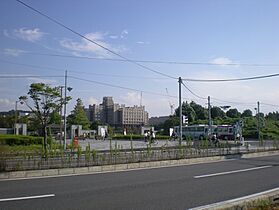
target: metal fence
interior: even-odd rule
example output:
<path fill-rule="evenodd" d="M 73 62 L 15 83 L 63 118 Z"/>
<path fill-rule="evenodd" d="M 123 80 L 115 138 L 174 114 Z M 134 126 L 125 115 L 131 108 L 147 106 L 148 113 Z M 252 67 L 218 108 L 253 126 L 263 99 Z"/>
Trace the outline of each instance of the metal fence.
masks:
<path fill-rule="evenodd" d="M 186 147 L 172 148 L 165 148 L 155 149 L 149 148 L 142 150 L 125 150 L 113 149 L 109 151 L 101 152 L 95 150 L 80 152 L 82 151 L 69 152 L 65 153 L 62 151 L 56 151 L 55 153 L 49 154 L 43 157 L 38 155 L 26 154 L 20 156 L 0 157 L 0 171 L 9 171 L 32 170 L 45 169 L 64 168 L 81 167 L 96 166 L 131 163 L 165 160 L 170 160 L 185 159 L 203 157 L 231 155 L 239 155 L 251 152 L 273 150 L 278 149 L 277 147 L 273 147 L 265 148 L 265 147 L 250 149 L 247 147 L 233 147 L 211 148 L 194 148 L 184 146 Z"/>

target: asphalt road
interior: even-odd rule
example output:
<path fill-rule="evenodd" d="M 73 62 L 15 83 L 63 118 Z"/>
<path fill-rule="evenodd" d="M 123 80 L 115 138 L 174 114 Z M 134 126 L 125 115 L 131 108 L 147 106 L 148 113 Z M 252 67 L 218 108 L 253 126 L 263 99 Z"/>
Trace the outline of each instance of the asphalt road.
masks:
<path fill-rule="evenodd" d="M 156 209 L 160 210 L 167 209 L 187 209 L 245 196 L 256 193 L 279 187 L 279 155 L 259 158 L 235 160 L 211 163 L 184 166 L 130 171 L 89 175 L 20 180 L 0 181 L 0 209 L 29 209 L 55 209 L 59 210 L 68 209 L 74 210 L 79 209 L 117 209 L 121 210 L 130 209 Z M 39 198 L 30 197 L 26 198 L 28 196 L 44 196 Z"/>

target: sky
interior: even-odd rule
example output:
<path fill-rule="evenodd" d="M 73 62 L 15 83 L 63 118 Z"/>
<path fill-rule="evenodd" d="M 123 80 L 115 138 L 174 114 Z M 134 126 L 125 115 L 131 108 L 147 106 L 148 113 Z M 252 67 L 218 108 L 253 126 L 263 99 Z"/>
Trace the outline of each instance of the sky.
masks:
<path fill-rule="evenodd" d="M 127 106 L 144 105 L 150 116 L 165 116 L 171 113 L 170 104 L 178 105 L 178 77 L 189 79 L 225 79 L 251 77 L 279 73 L 279 1 L 275 0 L 143 0 L 79 0 L 51 0 L 45 1 L 23 0 L 26 4 L 55 19 L 89 39 L 116 53 L 116 55 L 90 42 L 29 9 L 15 0 L 1 0 L 0 8 L 0 112 L 14 109 L 19 96 L 27 94 L 30 84 L 41 81 L 54 87 L 64 85 L 64 76 L 67 69 L 68 85 L 73 88 L 68 94 L 73 98 L 68 107 L 68 113 L 73 109 L 77 98 L 81 98 L 85 106 L 96 103 L 101 103 L 104 96 L 112 96 L 115 103 L 123 104 Z M 184 81 L 184 83 L 195 95 L 182 86 L 183 100 L 193 101 L 207 107 L 207 96 L 211 97 L 212 106 L 222 106 L 227 105 L 240 110 L 250 109 L 255 113 L 254 109 L 260 100 L 260 111 L 266 113 L 278 110 L 279 100 L 278 77 L 247 81 L 210 83 Z M 142 62 L 138 63 L 119 61 L 123 57 L 128 60 L 145 61 L 179 62 L 175 64 Z M 19 105 L 18 109 L 28 110 L 25 105 Z M 25 76 L 21 78 L 11 78 L 14 76 Z M 264 64 L 257 67 L 253 64 Z"/>

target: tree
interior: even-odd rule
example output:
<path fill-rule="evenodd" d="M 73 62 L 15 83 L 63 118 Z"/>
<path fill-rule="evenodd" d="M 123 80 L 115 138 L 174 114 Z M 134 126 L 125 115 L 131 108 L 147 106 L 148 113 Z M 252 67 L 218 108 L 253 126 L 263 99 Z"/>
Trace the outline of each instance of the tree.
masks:
<path fill-rule="evenodd" d="M 220 118 L 224 118 L 225 116 L 226 115 L 224 111 L 219 107 L 214 106 L 214 107 L 211 108 L 211 116 L 213 119 Z"/>
<path fill-rule="evenodd" d="M 174 126 L 178 126 L 179 124 L 179 117 L 174 116 L 170 116 L 170 118 L 166 120 L 163 124 L 164 134 L 167 135 L 169 134 L 169 128 L 173 128 Z"/>
<path fill-rule="evenodd" d="M 247 117 L 252 117 L 253 114 L 251 110 L 250 109 L 246 109 L 246 111 L 245 109 L 241 115 L 242 118 Z"/>
<path fill-rule="evenodd" d="M 76 105 L 75 105 L 74 109 L 68 117 L 67 120 L 69 124 L 74 125 L 82 125 L 84 129 L 89 129 L 90 125 L 90 123 L 86 115 L 82 101 L 79 97 L 76 101 L 77 101 Z"/>
<path fill-rule="evenodd" d="M 65 100 L 66 99 L 62 100 L 62 96 L 60 94 L 60 88 L 58 87 L 50 87 L 49 85 L 42 83 L 34 83 L 30 85 L 30 88 L 28 94 L 29 96 L 32 100 L 33 103 L 32 106 L 29 102 L 29 98 L 26 96 L 21 96 L 19 99 L 24 102 L 28 107 L 35 115 L 39 121 L 43 136 L 43 142 L 44 150 L 46 153 L 47 145 L 47 127 L 50 123 L 51 115 L 51 113 L 56 112 L 60 109 L 63 103 L 67 103 L 70 99 L 69 97 Z"/>
<path fill-rule="evenodd" d="M 99 121 L 95 121 L 91 123 L 90 128 L 93 130 L 98 130 L 98 126 L 103 124 Z"/>
<path fill-rule="evenodd" d="M 207 119 L 207 110 L 205 108 L 198 104 L 193 101 L 191 101 L 190 105 L 194 110 L 194 111 L 196 114 L 196 120 L 203 120 Z"/>
<path fill-rule="evenodd" d="M 233 118 L 237 118 L 240 117 L 241 113 L 240 115 L 240 111 L 239 113 L 237 109 L 229 109 L 226 113 L 227 117 Z"/>
<path fill-rule="evenodd" d="M 194 109 L 186 102 L 183 102 L 182 105 L 182 115 L 184 115 L 188 117 L 189 122 L 193 122 L 194 121 L 196 117 L 196 113 Z M 175 111 L 176 116 L 179 117 L 179 106 Z"/>

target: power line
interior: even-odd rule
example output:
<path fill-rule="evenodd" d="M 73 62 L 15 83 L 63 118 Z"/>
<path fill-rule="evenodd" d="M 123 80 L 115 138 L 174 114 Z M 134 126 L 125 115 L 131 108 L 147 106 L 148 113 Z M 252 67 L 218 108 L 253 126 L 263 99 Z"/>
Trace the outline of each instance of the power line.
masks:
<path fill-rule="evenodd" d="M 60 68 L 50 67 L 35 65 L 30 64 L 20 63 L 8 61 L 1 59 L 0 58 L 0 62 L 11 64 L 13 65 L 24 66 L 31 68 L 41 68 L 57 71 L 65 71 L 65 69 Z"/>
<path fill-rule="evenodd" d="M 45 76 L 31 75 L 0 75 L 0 79 L 4 79 L 8 78 L 10 79 L 25 78 L 51 78 L 49 77 L 54 78 L 60 78 L 65 76 L 52 76 L 54 75 L 49 76 Z"/>
<path fill-rule="evenodd" d="M 124 75 L 110 74 L 103 74 L 88 72 L 79 71 L 69 70 L 69 72 L 74 73 L 80 74 L 93 75 L 98 76 L 111 77 L 122 78 L 139 79 L 151 79 L 156 80 L 169 79 L 167 78 L 148 77 L 144 77 L 128 75 Z M 2 62 L 15 65 L 21 66 L 25 66 L 31 68 L 40 68 L 47 69 L 57 71 L 65 71 L 65 69 L 52 67 L 44 66 L 34 65 L 22 63 L 12 62 L 0 59 L 0 62 Z"/>
<path fill-rule="evenodd" d="M 129 90 L 133 91 L 146 93 L 149 94 L 162 96 L 167 97 L 178 98 L 175 96 L 167 96 L 169 95 L 154 92 L 143 90 L 132 88 L 116 85 L 114 85 L 102 82 L 86 79 L 81 78 L 72 76 L 67 76 L 70 78 L 82 81 L 85 81 L 90 83 L 94 83 L 106 86 L 122 89 Z"/>
<path fill-rule="evenodd" d="M 254 80 L 261 79 L 274 77 L 278 77 L 279 75 L 279 73 L 275 73 L 277 74 L 272 74 L 259 76 L 251 77 L 238 78 L 230 79 L 193 79 L 187 78 L 181 79 L 184 81 L 201 82 L 225 82 L 242 81 Z"/>
<path fill-rule="evenodd" d="M 139 63 L 127 58 L 112 50 L 87 37 L 78 32 L 67 26 L 55 19 L 51 17 L 36 9 L 20 0 L 15 0 L 18 2 L 28 8 L 46 18 L 52 22 L 60 26 L 77 35 L 90 42 L 111 53 L 112 54 L 117 56 L 129 62 L 147 70 L 160 75 L 166 77 L 174 79 L 178 79 L 177 78 L 172 76 L 155 70 Z"/>
<path fill-rule="evenodd" d="M 195 93 L 182 82 L 182 85 L 192 94 L 198 98 L 203 100 L 207 100 L 207 98 L 200 96 Z"/>
<path fill-rule="evenodd" d="M 278 67 L 279 65 L 279 64 L 269 64 L 241 63 L 234 63 L 222 64 L 206 62 L 195 62 L 175 61 L 168 61 L 152 60 L 132 59 L 128 59 L 134 62 L 141 63 L 163 64 L 178 65 L 195 65 L 214 66 L 239 66 L 258 67 Z M 68 58 L 79 59 L 98 60 L 110 61 L 121 62 L 126 62 L 128 61 L 124 59 L 110 58 L 95 57 L 87 56 L 68 55 L 64 54 L 46 53 L 35 52 L 25 51 L 26 52 L 21 52 L 22 54 L 26 54 L 44 56 L 59 57 Z"/>
<path fill-rule="evenodd" d="M 240 105 L 250 105 L 255 103 L 248 103 L 234 102 L 220 99 L 213 97 L 211 97 L 212 100 L 217 101 L 223 102 L 231 104 Z M 205 97 L 203 97 L 199 95 L 194 92 L 182 82 L 183 86 L 192 94 L 198 98 L 203 100 L 207 100 L 207 98 Z"/>
<path fill-rule="evenodd" d="M 278 107 L 279 109 L 279 105 L 272 104 L 266 103 L 262 103 L 261 101 L 261 105 L 271 106 L 274 107 Z"/>

